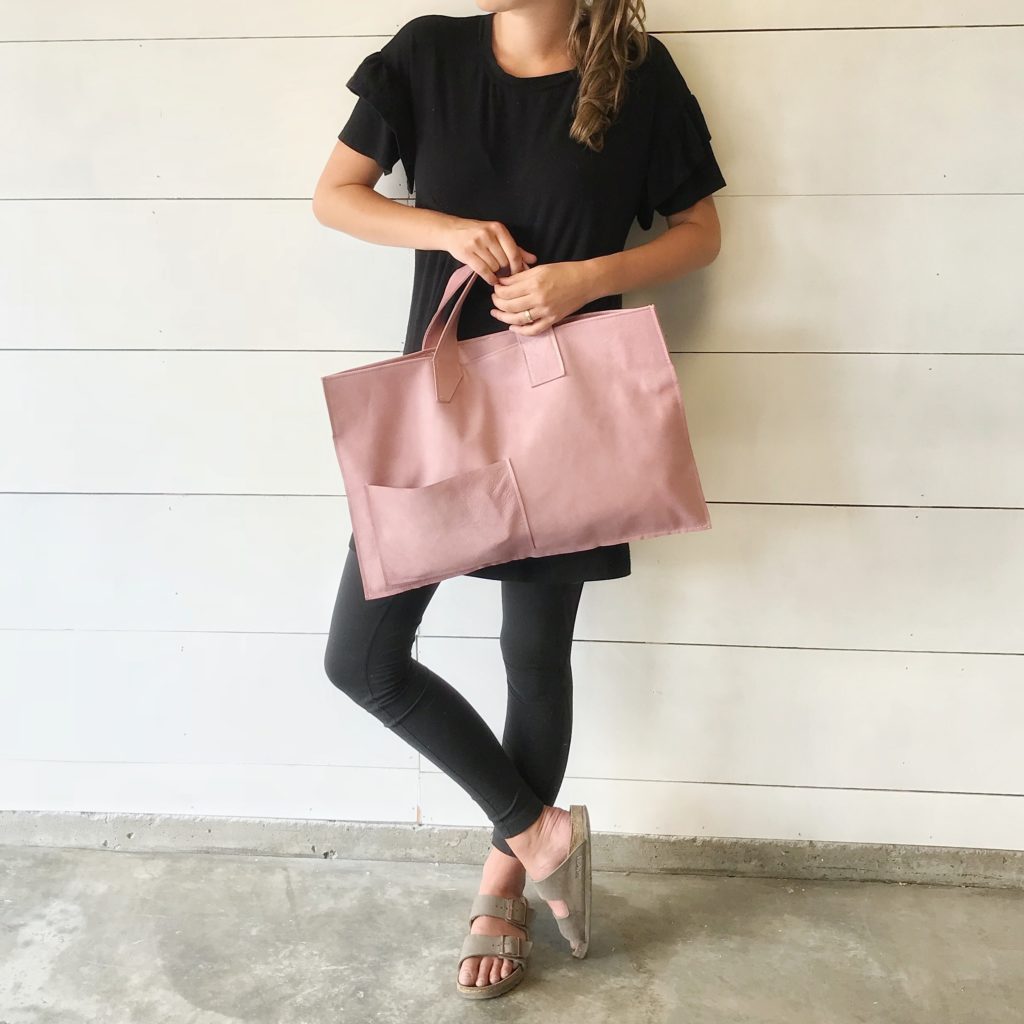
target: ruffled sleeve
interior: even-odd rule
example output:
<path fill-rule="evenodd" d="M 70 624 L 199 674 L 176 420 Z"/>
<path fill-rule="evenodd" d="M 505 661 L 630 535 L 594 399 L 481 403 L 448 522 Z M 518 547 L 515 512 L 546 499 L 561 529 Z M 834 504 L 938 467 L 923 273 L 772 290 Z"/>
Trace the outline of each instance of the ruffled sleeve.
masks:
<path fill-rule="evenodd" d="M 416 128 L 413 98 L 410 39 L 412 23 L 407 23 L 379 50 L 364 56 L 346 83 L 347 88 L 359 97 L 350 117 L 338 136 L 340 140 L 378 161 L 386 172 L 390 172 L 397 160 L 401 159 L 411 191 L 414 187 L 416 144 Z"/>
<path fill-rule="evenodd" d="M 654 61 L 655 83 L 655 104 L 647 166 L 636 216 L 640 227 L 646 230 L 652 226 L 655 211 L 665 216 L 688 208 L 703 198 L 724 187 L 726 182 L 711 146 L 711 134 L 696 96 L 691 91 L 667 48 L 658 38 L 652 36 L 650 58 Z"/>
<path fill-rule="evenodd" d="M 390 172 L 400 156 L 395 133 L 381 115 L 366 99 L 359 97 L 346 123 L 338 135 L 338 139 L 357 151 L 375 160 L 386 172 Z"/>

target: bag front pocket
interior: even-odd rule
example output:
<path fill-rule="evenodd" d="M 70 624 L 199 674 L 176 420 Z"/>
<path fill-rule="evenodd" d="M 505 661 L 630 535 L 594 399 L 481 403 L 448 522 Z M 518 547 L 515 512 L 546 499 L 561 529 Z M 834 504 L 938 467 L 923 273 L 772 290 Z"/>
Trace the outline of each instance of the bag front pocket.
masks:
<path fill-rule="evenodd" d="M 419 487 L 393 487 L 377 484 L 366 484 L 368 508 L 377 543 L 382 572 L 388 585 L 398 585 L 424 579 L 457 575 L 482 566 L 528 556 L 535 548 L 518 486 L 508 457 Z"/>

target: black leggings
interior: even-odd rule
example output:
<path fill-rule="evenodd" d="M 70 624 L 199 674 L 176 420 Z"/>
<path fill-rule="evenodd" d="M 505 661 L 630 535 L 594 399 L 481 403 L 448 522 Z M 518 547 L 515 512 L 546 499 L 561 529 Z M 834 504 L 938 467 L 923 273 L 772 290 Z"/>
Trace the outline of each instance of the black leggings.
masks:
<path fill-rule="evenodd" d="M 570 747 L 572 720 L 571 643 L 583 583 L 500 581 L 503 616 L 499 641 L 507 676 L 506 719 L 501 743 L 477 711 L 453 686 L 411 656 L 415 633 L 438 583 L 367 601 L 364 596 L 356 551 L 350 547 L 340 582 L 323 663 L 330 681 L 443 771 L 476 801 L 493 824 L 492 844 L 507 855 L 515 856 L 504 839 L 522 832 L 538 818 L 545 804 L 554 805 L 562 781 Z"/>

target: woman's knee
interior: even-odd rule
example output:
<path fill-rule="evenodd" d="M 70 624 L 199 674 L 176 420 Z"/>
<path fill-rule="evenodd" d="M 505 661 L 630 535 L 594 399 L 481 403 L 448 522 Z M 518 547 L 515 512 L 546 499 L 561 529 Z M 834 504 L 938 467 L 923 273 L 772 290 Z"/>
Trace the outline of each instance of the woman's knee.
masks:
<path fill-rule="evenodd" d="M 414 688 L 412 649 L 423 613 L 437 587 L 433 583 L 381 599 L 366 600 L 356 550 L 349 548 L 334 607 L 323 661 L 325 673 L 332 684 L 362 706 L 382 717 L 388 717 L 380 709 L 402 706 Z"/>
<path fill-rule="evenodd" d="M 370 688 L 365 656 L 361 657 L 343 645 L 335 643 L 329 640 L 324 653 L 323 663 L 325 674 L 332 685 L 363 707 L 369 707 L 373 702 L 373 696 Z"/>
<path fill-rule="evenodd" d="M 405 641 L 401 627 L 404 619 L 397 599 L 366 601 L 356 551 L 350 547 L 336 598 L 323 659 L 324 671 L 331 684 L 364 708 L 374 711 L 380 699 L 380 683 L 374 684 L 375 665 L 393 655 L 394 649 L 406 643 L 411 650 L 412 639 Z"/>
<path fill-rule="evenodd" d="M 571 655 L 575 620 L 575 600 L 570 594 L 559 600 L 549 599 L 545 602 L 539 601 L 533 604 L 506 603 L 499 639 L 500 650 L 507 666 L 528 669 L 556 671 L 567 664 Z"/>
<path fill-rule="evenodd" d="M 402 630 L 395 634 L 387 630 L 372 629 L 368 633 L 344 631 L 330 634 L 324 656 L 324 671 L 332 685 L 390 727 L 402 718 L 416 702 L 423 688 L 423 680 L 417 678 L 416 665 L 412 656 L 412 642 Z"/>

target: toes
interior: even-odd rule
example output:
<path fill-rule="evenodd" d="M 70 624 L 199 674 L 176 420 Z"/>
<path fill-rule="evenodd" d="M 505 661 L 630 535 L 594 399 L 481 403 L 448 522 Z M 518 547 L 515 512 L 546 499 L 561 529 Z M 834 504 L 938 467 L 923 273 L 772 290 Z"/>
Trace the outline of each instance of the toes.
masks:
<path fill-rule="evenodd" d="M 474 985 L 481 987 L 498 982 L 512 973 L 516 965 L 514 961 L 505 958 L 488 956 L 467 958 L 464 962 L 458 976 L 459 982 L 464 985 Z"/>
<path fill-rule="evenodd" d="M 491 962 L 493 957 L 486 957 L 481 958 L 478 976 L 476 982 L 477 986 L 482 987 L 490 983 L 489 977 L 490 973 Z"/>
<path fill-rule="evenodd" d="M 464 985 L 469 985 L 474 984 L 477 976 L 479 963 L 478 958 L 472 957 L 465 960 L 460 971 L 459 978 L 459 982 Z"/>
<path fill-rule="evenodd" d="M 556 900 L 552 901 L 549 901 L 549 906 L 556 917 L 561 918 L 565 918 L 569 916 L 569 910 L 567 904 L 563 901 Z"/>

